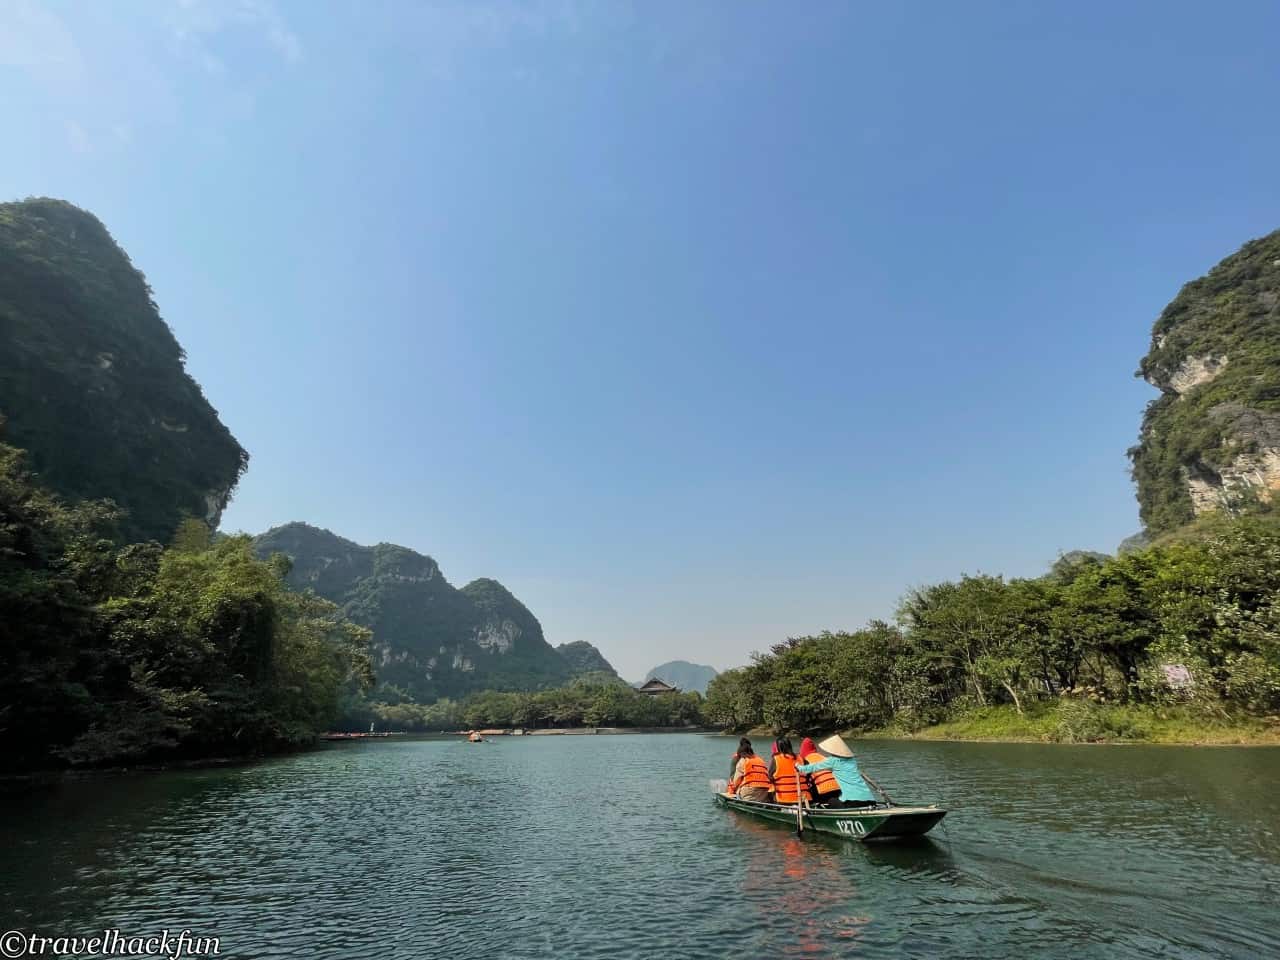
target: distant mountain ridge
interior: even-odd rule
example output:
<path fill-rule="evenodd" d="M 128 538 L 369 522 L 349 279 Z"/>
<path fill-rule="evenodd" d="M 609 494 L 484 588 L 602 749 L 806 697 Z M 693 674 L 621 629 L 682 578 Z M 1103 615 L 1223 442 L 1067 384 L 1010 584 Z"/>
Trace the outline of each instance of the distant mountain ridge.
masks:
<path fill-rule="evenodd" d="M 686 692 L 697 692 L 705 696 L 709 683 L 718 675 L 718 671 L 709 666 L 696 664 L 681 660 L 675 660 L 656 666 L 647 673 L 643 683 L 656 677 Z"/>
<path fill-rule="evenodd" d="M 255 551 L 263 557 L 282 552 L 293 561 L 287 582 L 296 589 L 308 589 L 338 604 L 350 619 L 373 630 L 374 666 L 379 682 L 396 687 L 420 702 L 459 697 L 480 690 L 534 690 L 566 683 L 574 673 L 568 661 L 545 641 L 539 620 L 497 580 L 477 579 L 458 590 L 447 581 L 434 559 L 393 543 L 362 546 L 323 529 L 296 522 L 277 527 L 255 538 Z"/>
<path fill-rule="evenodd" d="M 615 669 L 596 647 L 584 640 L 557 645 L 556 650 L 569 664 L 575 677 L 605 674 L 621 680 L 620 676 Z"/>
<path fill-rule="evenodd" d="M 65 201 L 42 198 L 0 205 L 0 414 L 5 442 L 25 449 L 40 483 L 69 499 L 111 499 L 129 512 L 120 529 L 125 539 L 169 541 L 180 521 L 193 516 L 214 528 L 248 462 L 248 455 L 231 434 L 184 367 L 185 354 L 155 305 L 147 282 L 97 218 Z"/>

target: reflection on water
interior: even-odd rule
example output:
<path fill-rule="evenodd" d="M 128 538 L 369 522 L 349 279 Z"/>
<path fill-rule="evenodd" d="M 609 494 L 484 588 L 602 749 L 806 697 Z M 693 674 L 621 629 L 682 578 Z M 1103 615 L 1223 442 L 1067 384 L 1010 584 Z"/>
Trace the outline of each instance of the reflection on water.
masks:
<path fill-rule="evenodd" d="M 358 742 L 246 768 L 101 778 L 0 795 L 0 917 L 10 926 L 68 935 L 115 927 L 140 935 L 169 927 L 222 938 L 224 955 L 366 958 L 395 956 L 631 958 L 782 955 L 804 957 L 1280 957 L 1275 916 L 1280 897 L 1280 751 L 1264 749 L 1107 748 L 870 742 L 861 746 L 865 762 L 896 796 L 949 806 L 954 812 L 928 839 L 873 845 L 794 830 L 714 808 L 706 789 L 707 777 L 721 775 L 734 740 L 675 735 L 511 739 L 479 748 L 451 741 Z"/>
<path fill-rule="evenodd" d="M 830 956 L 834 952 L 848 952 L 869 918 L 857 910 L 856 879 L 840 870 L 839 858 L 845 842 L 833 837 L 825 844 L 814 835 L 797 836 L 792 828 L 734 815 L 734 829 L 753 836 L 743 845 L 749 853 L 741 889 L 743 902 L 772 904 L 764 909 L 778 912 L 780 923 L 765 922 L 766 936 L 753 946 L 786 956 Z"/>

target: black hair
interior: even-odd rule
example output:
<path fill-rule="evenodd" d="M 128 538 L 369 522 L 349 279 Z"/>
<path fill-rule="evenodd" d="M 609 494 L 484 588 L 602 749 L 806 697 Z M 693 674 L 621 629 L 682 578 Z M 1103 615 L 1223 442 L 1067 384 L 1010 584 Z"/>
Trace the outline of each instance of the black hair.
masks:
<path fill-rule="evenodd" d="M 754 752 L 750 741 L 746 738 L 741 739 L 737 753 L 739 757 L 754 756 Z"/>
<path fill-rule="evenodd" d="M 779 754 L 791 756 L 794 756 L 794 751 L 791 743 L 789 739 L 784 737 L 777 740 L 776 744 Z"/>

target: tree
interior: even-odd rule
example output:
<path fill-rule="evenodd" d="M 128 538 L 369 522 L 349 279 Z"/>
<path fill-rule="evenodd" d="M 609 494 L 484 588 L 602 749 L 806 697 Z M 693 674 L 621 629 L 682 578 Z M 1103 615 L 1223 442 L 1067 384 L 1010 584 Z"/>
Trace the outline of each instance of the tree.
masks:
<path fill-rule="evenodd" d="M 256 560 L 247 537 L 229 537 L 210 544 L 203 531 L 185 524 L 168 550 L 155 543 L 119 546 L 112 536 L 119 511 L 107 503 L 66 505 L 39 487 L 22 471 L 20 452 L 0 444 L 0 704 L 0 740 L 7 763 L 17 767 L 43 766 L 58 758 L 80 764 L 255 753 L 307 742 L 337 716 L 344 692 L 362 692 L 373 682 L 368 653 L 369 632 L 346 621 L 332 603 L 286 589 L 281 564 Z"/>

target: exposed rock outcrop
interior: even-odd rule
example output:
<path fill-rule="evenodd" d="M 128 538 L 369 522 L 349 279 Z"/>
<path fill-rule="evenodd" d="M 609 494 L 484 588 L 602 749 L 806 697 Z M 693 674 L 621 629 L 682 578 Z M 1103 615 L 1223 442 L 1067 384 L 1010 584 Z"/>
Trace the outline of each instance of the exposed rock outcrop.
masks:
<path fill-rule="evenodd" d="M 1228 358 L 1224 356 L 1209 356 L 1189 357 L 1169 376 L 1167 388 L 1180 396 L 1197 386 L 1212 381 L 1228 363 Z"/>

